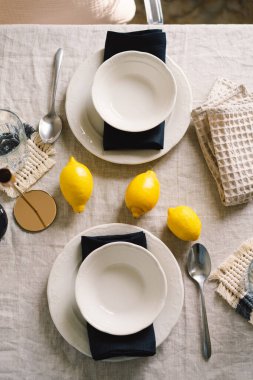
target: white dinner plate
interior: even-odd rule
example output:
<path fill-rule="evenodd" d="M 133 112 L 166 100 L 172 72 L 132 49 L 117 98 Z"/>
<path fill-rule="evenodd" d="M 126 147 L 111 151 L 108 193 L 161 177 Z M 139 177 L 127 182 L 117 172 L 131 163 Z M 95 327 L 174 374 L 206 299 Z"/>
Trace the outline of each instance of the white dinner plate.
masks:
<path fill-rule="evenodd" d="M 165 274 L 158 261 L 148 250 L 140 246 L 127 242 L 113 242 L 98 248 L 91 253 L 83 262 L 80 267 L 76 278 L 75 287 L 75 296 L 78 307 L 85 320 L 99 330 L 109 334 L 118 335 L 127 335 L 136 333 L 151 325 L 161 311 L 164 306 L 167 292 L 167 282 Z"/>
<path fill-rule="evenodd" d="M 141 228 L 126 224 L 115 223 L 96 226 L 82 232 L 76 236 L 66 245 L 53 264 L 49 277 L 47 291 L 49 310 L 53 321 L 59 332 L 68 343 L 87 356 L 91 356 L 88 339 L 86 323 L 79 311 L 75 299 L 75 282 L 77 273 L 82 261 L 81 252 L 81 235 L 91 236 L 125 234 L 143 231 L 146 236 L 148 249 L 156 258 L 165 272 L 167 283 L 167 295 L 165 304 L 163 309 L 158 317 L 154 322 L 154 327 L 157 347 L 166 339 L 179 318 L 183 306 L 184 292 L 182 277 L 180 269 L 176 260 L 172 253 L 164 243 L 149 232 Z M 129 358 L 113 358 L 109 361 L 129 360 Z"/>
<path fill-rule="evenodd" d="M 177 88 L 177 94 L 175 104 L 172 113 L 165 122 L 164 148 L 160 150 L 132 150 L 104 151 L 103 146 L 103 121 L 96 111 L 91 98 L 91 89 L 94 77 L 97 70 L 103 61 L 104 50 L 100 50 L 86 60 L 78 67 L 69 84 L 66 95 L 66 113 L 69 125 L 73 133 L 77 139 L 89 152 L 102 159 L 113 163 L 134 165 L 149 162 L 163 156 L 179 142 L 186 132 L 190 122 L 190 117 L 192 106 L 192 95 L 189 83 L 185 75 L 179 66 L 169 57 L 166 58 L 166 64 L 174 76 Z"/>
<path fill-rule="evenodd" d="M 95 75 L 92 87 L 92 98 L 95 108 L 100 115 L 102 119 L 112 126 L 123 131 L 134 132 L 139 132 L 151 129 L 158 125 L 169 116 L 175 103 L 176 95 L 176 84 L 173 76 L 167 65 L 161 60 L 152 54 L 136 51 L 124 51 L 113 56 L 100 65 Z"/>

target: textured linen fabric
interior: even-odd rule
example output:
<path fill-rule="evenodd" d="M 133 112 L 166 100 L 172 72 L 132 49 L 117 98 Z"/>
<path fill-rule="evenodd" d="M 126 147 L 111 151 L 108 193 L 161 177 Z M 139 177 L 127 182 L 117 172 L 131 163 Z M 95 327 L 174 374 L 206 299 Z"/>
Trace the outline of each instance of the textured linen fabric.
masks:
<path fill-rule="evenodd" d="M 142 29 L 139 25 L 129 26 L 0 26 L 0 107 L 9 107 L 35 125 L 47 111 L 51 90 L 51 79 L 54 53 L 60 47 L 64 48 L 64 57 L 55 107 L 63 117 L 64 125 L 62 135 L 56 143 L 56 165 L 33 186 L 44 189 L 55 197 L 58 208 L 57 217 L 51 227 L 41 233 L 31 234 L 22 231 L 13 220 L 12 211 L 14 202 L 1 194 L 0 202 L 5 207 L 9 220 L 8 229 L 0 244 L 0 380 L 22 379 L 31 380 L 59 379 L 112 380 L 186 380 L 251 380 L 253 376 L 252 348 L 253 344 L 252 326 L 238 314 L 215 292 L 216 284 L 208 282 L 205 287 L 207 313 L 212 344 L 212 356 L 207 363 L 202 357 L 200 341 L 199 292 L 185 271 L 186 257 L 190 244 L 177 239 L 168 230 L 166 224 L 167 208 L 185 204 L 195 208 L 202 221 L 203 227 L 200 241 L 209 249 L 213 271 L 244 241 L 252 237 L 253 225 L 253 202 L 229 208 L 223 206 L 215 183 L 206 163 L 199 145 L 194 127 L 190 127 L 181 142 L 167 154 L 154 162 L 135 166 L 122 166 L 102 161 L 86 151 L 74 137 L 67 123 L 64 108 L 66 90 L 71 77 L 80 63 L 99 49 L 103 48 L 107 30 L 124 32 Z M 96 362 L 78 352 L 65 341 L 56 329 L 49 314 L 46 291 L 47 281 L 53 262 L 66 243 L 77 234 L 94 225 L 113 222 L 131 223 L 145 228 L 164 241 L 174 254 L 182 270 L 185 292 L 184 306 L 178 322 L 169 336 L 158 349 L 155 356 L 117 363 Z M 203 103 L 217 77 L 225 77 L 237 83 L 244 83 L 249 91 L 253 92 L 253 25 L 225 26 L 169 26 L 162 27 L 167 35 L 168 53 L 183 69 L 192 87 L 195 108 Z M 67 162 L 71 154 L 89 167 L 94 176 L 94 192 L 83 213 L 75 215 L 60 193 L 58 180 L 61 169 Z M 131 178 L 151 167 L 154 169 L 161 184 L 161 193 L 159 201 L 155 208 L 138 220 L 133 219 L 124 204 L 124 193 Z"/>
<path fill-rule="evenodd" d="M 53 144 L 45 144 L 41 139 L 38 132 L 36 130 L 30 137 L 27 141 L 28 155 L 24 166 L 18 170 L 15 174 L 16 181 L 15 184 L 19 191 L 23 192 L 28 190 L 46 173 L 52 168 L 56 161 L 51 157 L 55 155 L 55 150 Z M 0 191 L 4 191 L 9 197 L 14 198 L 18 197 L 19 193 L 14 187 L 5 186 L 0 183 Z"/>
<path fill-rule="evenodd" d="M 108 334 L 98 330 L 88 323 L 87 326 L 90 348 L 92 356 L 95 360 L 99 360 L 121 356 L 136 357 L 134 356 L 142 357 L 153 356 L 156 352 L 156 343 L 153 324 L 138 332 L 137 333 L 123 336 L 119 336 Z M 123 241 L 139 245 L 147 249 L 147 243 L 145 234 L 142 232 L 135 233 L 120 235 L 94 236 L 96 237 L 85 236 L 81 236 L 82 254 L 83 261 L 95 249 L 112 242 Z"/>
<path fill-rule="evenodd" d="M 253 293 L 249 289 L 248 271 L 250 265 L 253 260 L 253 239 L 250 239 L 245 242 L 228 258 L 213 272 L 209 278 L 209 280 L 218 282 L 218 285 L 216 291 L 222 297 L 240 314 L 252 324 L 253 324 L 253 316 L 252 312 L 253 308 Z"/>
<path fill-rule="evenodd" d="M 236 205 L 250 201 L 253 197 L 253 94 L 249 93 L 244 85 L 238 85 L 229 80 L 220 78 L 215 83 L 209 94 L 207 101 L 192 112 L 193 119 L 201 148 L 208 166 L 216 181 L 222 202 L 227 206 Z"/>
<path fill-rule="evenodd" d="M 44 0 L 40 1 L 36 0 L 1 0 L 0 24 L 74 24 L 104 24 L 125 23 L 129 21 L 134 17 L 136 9 L 135 0 L 48 0 Z"/>

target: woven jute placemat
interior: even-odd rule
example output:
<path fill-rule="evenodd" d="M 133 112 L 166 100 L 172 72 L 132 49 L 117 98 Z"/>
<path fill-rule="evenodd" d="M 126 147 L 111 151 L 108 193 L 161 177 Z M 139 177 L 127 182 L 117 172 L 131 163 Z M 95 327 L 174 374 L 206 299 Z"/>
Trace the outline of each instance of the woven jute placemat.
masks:
<path fill-rule="evenodd" d="M 215 281 L 219 283 L 216 289 L 217 293 L 234 309 L 252 324 L 253 324 L 253 293 L 249 292 L 247 284 L 248 282 L 248 272 L 249 266 L 253 259 L 253 238 L 245 242 L 223 263 L 213 272 L 209 278 L 209 281 Z"/>
<path fill-rule="evenodd" d="M 50 169 L 54 166 L 55 162 L 54 158 L 55 152 L 53 145 L 43 143 L 40 137 L 38 132 L 34 131 L 32 127 L 25 123 L 25 129 L 28 136 L 27 144 L 28 148 L 28 155 L 25 166 L 19 170 L 15 173 L 16 183 L 17 188 L 22 192 L 26 191 L 34 184 Z M 0 190 L 4 191 L 8 196 L 12 198 L 16 198 L 19 194 L 14 187 L 7 187 L 0 184 Z"/>

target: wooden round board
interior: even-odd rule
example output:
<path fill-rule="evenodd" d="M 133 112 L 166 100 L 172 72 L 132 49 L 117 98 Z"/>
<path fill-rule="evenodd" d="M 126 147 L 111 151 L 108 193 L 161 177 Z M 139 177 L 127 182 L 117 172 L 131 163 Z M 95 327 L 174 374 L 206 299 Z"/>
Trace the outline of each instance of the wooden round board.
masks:
<path fill-rule="evenodd" d="M 18 224 L 24 229 L 31 232 L 37 232 L 42 231 L 49 227 L 55 219 L 57 210 L 55 201 L 53 197 L 45 191 L 39 190 L 30 190 L 32 191 L 25 192 L 23 196 L 19 196 L 15 204 L 14 209 L 14 216 Z"/>

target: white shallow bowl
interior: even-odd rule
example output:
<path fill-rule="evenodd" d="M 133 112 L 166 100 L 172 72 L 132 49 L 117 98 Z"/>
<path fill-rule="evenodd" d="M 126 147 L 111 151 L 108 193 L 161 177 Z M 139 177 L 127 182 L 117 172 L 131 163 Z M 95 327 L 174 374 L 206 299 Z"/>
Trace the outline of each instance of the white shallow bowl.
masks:
<path fill-rule="evenodd" d="M 141 132 L 155 127 L 167 118 L 171 113 L 175 103 L 177 90 L 175 81 L 172 73 L 166 65 L 159 59 L 151 54 L 134 51 L 127 51 L 115 55 L 103 63 L 98 69 L 95 75 L 92 90 L 92 97 L 95 108 L 102 118 L 104 120 L 115 128 L 125 131 L 132 132 Z"/>
<path fill-rule="evenodd" d="M 115 335 L 125 335 L 132 334 L 139 331 L 152 324 L 161 311 L 165 303 L 167 292 L 167 282 L 165 274 L 158 261 L 148 250 L 140 246 L 125 242 L 115 242 L 103 246 L 92 252 L 83 262 L 79 269 L 76 280 L 75 287 L 76 302 L 83 317 L 92 325 L 101 331 Z"/>

